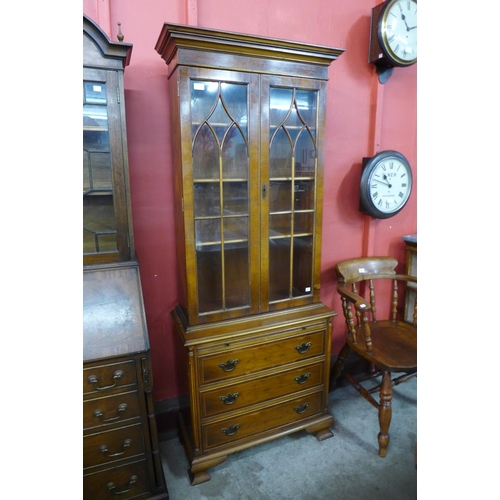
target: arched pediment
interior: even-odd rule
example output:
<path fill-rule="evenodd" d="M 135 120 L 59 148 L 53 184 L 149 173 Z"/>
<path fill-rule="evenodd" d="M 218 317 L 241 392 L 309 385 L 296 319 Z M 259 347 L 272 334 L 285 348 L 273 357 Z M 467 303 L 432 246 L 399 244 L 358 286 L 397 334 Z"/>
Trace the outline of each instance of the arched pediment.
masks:
<path fill-rule="evenodd" d="M 84 66 L 90 66 L 124 68 L 129 64 L 132 50 L 132 44 L 120 42 L 112 42 L 101 28 L 91 19 L 87 16 L 83 15 L 83 59 Z"/>

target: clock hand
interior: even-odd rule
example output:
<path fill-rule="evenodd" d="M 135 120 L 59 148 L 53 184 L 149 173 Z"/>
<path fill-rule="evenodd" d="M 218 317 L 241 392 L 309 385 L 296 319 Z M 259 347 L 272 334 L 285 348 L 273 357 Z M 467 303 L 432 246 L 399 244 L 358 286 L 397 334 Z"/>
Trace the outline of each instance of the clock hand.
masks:
<path fill-rule="evenodd" d="M 378 182 L 388 186 L 390 188 L 392 188 L 392 185 L 388 182 L 386 180 L 386 182 L 379 180 L 375 181 Z M 384 174 L 384 179 L 388 179 L 387 178 Z"/>
<path fill-rule="evenodd" d="M 401 16 L 406 26 L 407 31 L 410 31 L 410 28 L 408 26 L 408 24 L 407 24 L 405 15 L 402 13 L 401 12 Z"/>
<path fill-rule="evenodd" d="M 392 184 L 389 183 L 388 178 L 386 174 L 384 174 L 384 178 L 387 182 L 387 185 L 390 187 L 388 188 L 392 188 Z"/>

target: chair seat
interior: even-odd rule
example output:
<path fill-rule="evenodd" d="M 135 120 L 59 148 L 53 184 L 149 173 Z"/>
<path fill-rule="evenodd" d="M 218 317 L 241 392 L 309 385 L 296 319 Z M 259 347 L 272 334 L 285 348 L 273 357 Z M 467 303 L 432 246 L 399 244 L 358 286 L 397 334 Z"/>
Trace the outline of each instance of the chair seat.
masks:
<path fill-rule="evenodd" d="M 377 367 L 394 372 L 409 372 L 417 370 L 417 329 L 411 324 L 404 321 L 396 321 L 386 320 L 370 324 L 372 343 L 372 354 L 366 353 L 366 344 L 363 333 L 363 327 L 356 327 L 357 344 L 353 344 L 351 334 L 348 335 L 347 342 L 350 348 L 368 360 L 373 362 Z"/>

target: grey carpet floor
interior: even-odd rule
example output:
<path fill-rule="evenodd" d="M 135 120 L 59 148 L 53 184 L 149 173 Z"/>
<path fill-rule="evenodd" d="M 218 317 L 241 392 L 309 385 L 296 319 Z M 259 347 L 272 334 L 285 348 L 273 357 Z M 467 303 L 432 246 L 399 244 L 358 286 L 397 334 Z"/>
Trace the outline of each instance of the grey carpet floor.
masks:
<path fill-rule="evenodd" d="M 160 447 L 165 475 L 171 500 L 371 500 L 417 500 L 417 473 L 415 457 L 415 450 L 417 439 L 417 378 L 410 381 L 394 388 L 393 411 L 389 433 L 391 440 L 386 458 L 378 457 L 378 417 L 376 409 L 366 401 L 350 386 L 337 387 L 329 396 L 329 410 L 334 419 L 332 438 L 318 442 L 314 436 L 302 431 L 229 455 L 225 462 L 209 470 L 212 480 L 192 487 L 187 473 L 188 463 L 183 448 L 177 437 L 161 442 Z"/>

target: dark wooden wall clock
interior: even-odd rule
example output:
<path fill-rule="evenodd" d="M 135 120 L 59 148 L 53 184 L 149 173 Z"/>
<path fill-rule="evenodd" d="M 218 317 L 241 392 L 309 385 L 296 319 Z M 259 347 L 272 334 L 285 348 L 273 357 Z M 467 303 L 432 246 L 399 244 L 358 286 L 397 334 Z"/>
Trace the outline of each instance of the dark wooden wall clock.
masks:
<path fill-rule="evenodd" d="M 369 63 L 374 64 L 381 83 L 385 83 L 391 74 L 394 67 L 405 67 L 417 63 L 417 0 L 387 0 L 372 9 L 370 34 L 369 57 Z"/>
<path fill-rule="evenodd" d="M 368 214 L 375 218 L 384 219 L 394 216 L 404 208 L 410 196 L 412 188 L 412 171 L 409 162 L 401 153 L 391 150 L 387 150 L 378 153 L 372 157 L 363 159 L 363 169 L 360 182 L 360 211 Z"/>

